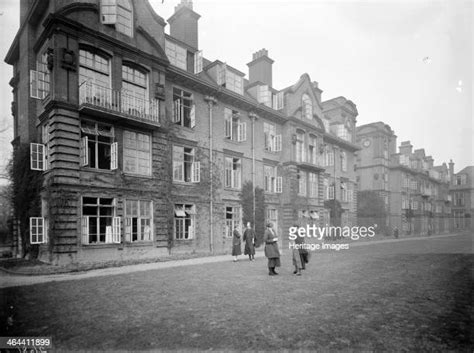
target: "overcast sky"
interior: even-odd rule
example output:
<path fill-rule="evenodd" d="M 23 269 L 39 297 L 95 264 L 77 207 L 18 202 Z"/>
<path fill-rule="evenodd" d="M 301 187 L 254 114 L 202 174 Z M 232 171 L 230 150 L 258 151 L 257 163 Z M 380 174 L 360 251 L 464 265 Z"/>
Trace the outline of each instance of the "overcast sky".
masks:
<path fill-rule="evenodd" d="M 379 121 L 389 124 L 398 136 L 397 144 L 410 139 L 415 149 L 424 148 L 427 155 L 432 155 L 436 165 L 453 159 L 456 171 L 474 163 L 473 152 L 474 126 L 472 112 L 472 84 L 473 6 L 471 1 L 358 1 L 232 0 L 194 0 L 194 10 L 201 15 L 199 22 L 199 45 L 205 57 L 211 60 L 219 59 L 248 74 L 247 63 L 251 61 L 252 53 L 265 47 L 273 61 L 273 88 L 281 89 L 295 83 L 304 72 L 323 89 L 323 101 L 342 95 L 356 103 L 359 114 L 357 121 L 358 125 Z M 0 38 L 0 54 L 3 60 L 19 26 L 18 0 L 1 0 L 0 7 L 3 34 Z M 11 67 L 2 62 L 0 66 L 0 128 L 12 125 L 10 112 L 11 92 L 8 82 L 12 75 Z M 179 0 L 149 0 L 157 13 L 166 20 L 172 15 Z M 0 165 L 4 165 L 9 156 L 12 132 L 0 133 Z"/>

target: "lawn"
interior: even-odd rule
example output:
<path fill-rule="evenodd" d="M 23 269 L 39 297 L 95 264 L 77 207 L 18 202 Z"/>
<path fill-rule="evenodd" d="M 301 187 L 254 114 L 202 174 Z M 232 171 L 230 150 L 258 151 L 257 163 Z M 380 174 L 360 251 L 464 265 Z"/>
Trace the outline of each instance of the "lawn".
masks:
<path fill-rule="evenodd" d="M 252 262 L 243 259 L 236 263 L 228 262 L 154 270 L 121 275 L 3 289 L 0 294 L 3 301 L 1 318 L 4 323 L 6 304 L 13 304 L 15 312 L 13 329 L 7 335 L 36 336 L 51 336 L 55 347 L 64 350 L 111 350 L 115 349 L 130 350 L 175 349 L 222 350 L 332 349 L 379 350 L 473 350 L 472 302 L 473 288 L 472 273 L 473 257 L 466 254 L 393 253 L 390 249 L 397 245 L 387 245 L 376 248 L 372 246 L 355 248 L 345 252 L 328 252 L 315 254 L 302 277 L 292 275 L 291 258 L 284 256 L 279 276 L 268 277 L 265 258 Z"/>

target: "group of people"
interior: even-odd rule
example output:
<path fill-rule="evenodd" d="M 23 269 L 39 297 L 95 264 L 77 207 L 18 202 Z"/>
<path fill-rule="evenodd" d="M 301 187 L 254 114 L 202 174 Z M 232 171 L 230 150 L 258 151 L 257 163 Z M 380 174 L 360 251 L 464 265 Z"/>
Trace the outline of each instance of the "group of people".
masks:
<path fill-rule="evenodd" d="M 272 223 L 267 223 L 263 239 L 265 245 L 264 252 L 268 260 L 269 275 L 272 276 L 278 275 L 274 268 L 281 266 L 280 257 L 280 252 L 278 246 L 278 238 Z M 255 257 L 255 233 L 251 226 L 251 222 L 248 222 L 244 231 L 242 240 L 245 242 L 244 255 L 248 255 L 250 261 L 254 261 Z M 295 269 L 293 273 L 296 275 L 301 276 L 301 270 L 304 270 L 306 263 L 308 263 L 309 254 L 307 250 L 301 248 L 293 247 L 292 253 L 293 263 Z M 234 258 L 234 262 L 238 261 L 238 256 L 242 254 L 241 247 L 241 235 L 238 229 L 238 225 L 236 225 L 233 232 L 232 255 Z M 298 236 L 294 243 L 299 244 L 304 243 L 304 238 Z"/>

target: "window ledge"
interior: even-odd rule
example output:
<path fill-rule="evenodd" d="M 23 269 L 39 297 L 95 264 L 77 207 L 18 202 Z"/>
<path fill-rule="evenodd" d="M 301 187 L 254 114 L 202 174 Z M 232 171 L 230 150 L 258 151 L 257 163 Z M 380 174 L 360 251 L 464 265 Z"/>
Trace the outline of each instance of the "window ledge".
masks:
<path fill-rule="evenodd" d="M 111 175 L 115 173 L 115 170 L 102 169 L 92 168 L 85 166 L 84 167 L 80 167 L 80 171 L 84 171 L 98 173 L 102 173 L 111 174 Z"/>
<path fill-rule="evenodd" d="M 176 185 L 189 186 L 201 185 L 200 184 L 200 182 L 192 182 L 178 181 L 174 181 L 174 179 L 172 183 Z"/>
<path fill-rule="evenodd" d="M 128 247 L 145 247 L 149 246 L 149 247 L 154 245 L 154 242 L 152 241 L 136 241 L 134 242 L 127 242 L 123 243 L 123 246 Z"/>
<path fill-rule="evenodd" d="M 151 175 L 145 175 L 135 174 L 124 172 L 123 173 L 124 175 L 128 177 L 142 178 L 147 179 L 153 179 L 153 176 Z"/>
<path fill-rule="evenodd" d="M 116 248 L 121 247 L 124 245 L 121 243 L 98 243 L 96 244 L 81 244 L 83 249 L 93 249 L 112 248 Z"/>
<path fill-rule="evenodd" d="M 229 143 L 236 145 L 241 145 L 245 142 L 246 142 L 246 140 L 244 141 L 238 141 L 224 137 L 224 139 L 223 140 Z"/>
<path fill-rule="evenodd" d="M 175 123 L 174 124 L 174 128 L 179 130 L 183 130 L 194 133 L 195 132 L 196 132 L 195 128 L 187 127 L 183 125 Z"/>

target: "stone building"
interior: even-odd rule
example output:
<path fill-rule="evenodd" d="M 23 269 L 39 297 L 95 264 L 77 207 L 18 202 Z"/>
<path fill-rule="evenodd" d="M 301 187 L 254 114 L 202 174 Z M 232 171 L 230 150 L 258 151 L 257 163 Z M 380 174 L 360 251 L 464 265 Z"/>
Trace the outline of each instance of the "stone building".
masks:
<path fill-rule="evenodd" d="M 378 122 L 357 127 L 357 140 L 362 148 L 357 157 L 357 176 L 359 183 L 359 190 L 372 190 L 377 192 L 384 201 L 386 209 L 386 226 L 390 231 L 397 227 L 402 235 L 427 234 L 435 234 L 447 232 L 451 229 L 451 198 L 449 194 L 449 187 L 453 164 L 448 168 L 445 164 L 438 166 L 433 165 L 434 159 L 430 156 L 426 156 L 424 149 L 413 150 L 413 146 L 407 141 L 402 142 L 399 147 L 399 153 L 396 152 L 397 137 L 392 129 L 386 123 Z"/>
<path fill-rule="evenodd" d="M 474 166 L 467 166 L 453 176 L 452 183 L 450 189 L 450 193 L 452 200 L 453 226 L 455 230 L 469 230 L 472 232 L 474 229 L 474 222 L 471 220 L 474 213 Z"/>
<path fill-rule="evenodd" d="M 356 224 L 355 141 L 356 108 L 353 102 L 341 97 L 321 102 L 321 88 L 305 74 L 293 85 L 284 89 L 273 88 L 272 60 L 265 49 L 256 52 L 248 64 L 248 75 L 224 62 L 206 58 L 199 46 L 198 15 L 191 1 L 181 0 L 169 20 L 169 34 L 165 34 L 166 23 L 146 1 L 123 0 L 78 2 L 61 0 L 39 1 L 21 0 L 21 26 L 6 57 L 6 62 L 13 66 L 13 90 L 14 148 L 30 144 L 31 166 L 43 179 L 41 212 L 31 214 L 29 232 L 17 236 L 28 237 L 31 244 L 39 244 L 39 258 L 56 263 L 83 262 L 167 256 L 170 252 L 202 252 L 225 253 L 231 248 L 232 230 L 242 222 L 241 188 L 248 180 L 265 190 L 265 219 L 275 224 L 281 239 L 285 239 L 287 228 L 295 223 L 331 223 L 330 212 L 325 201 L 336 198 L 343 206 L 342 221 L 343 225 Z"/>

